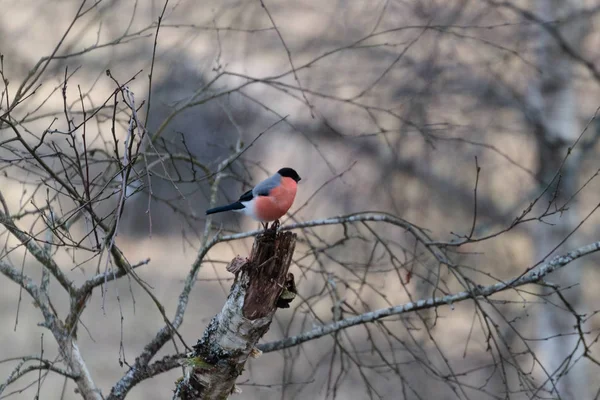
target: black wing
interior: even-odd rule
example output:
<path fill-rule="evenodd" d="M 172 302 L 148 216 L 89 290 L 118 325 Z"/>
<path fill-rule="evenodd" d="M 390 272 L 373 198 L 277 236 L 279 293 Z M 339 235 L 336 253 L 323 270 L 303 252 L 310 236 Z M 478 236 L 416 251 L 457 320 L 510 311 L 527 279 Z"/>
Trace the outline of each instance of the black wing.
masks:
<path fill-rule="evenodd" d="M 248 191 L 242 195 L 240 197 L 238 201 L 241 202 L 247 202 L 253 199 L 254 196 L 253 195 L 252 190 L 250 190 Z"/>

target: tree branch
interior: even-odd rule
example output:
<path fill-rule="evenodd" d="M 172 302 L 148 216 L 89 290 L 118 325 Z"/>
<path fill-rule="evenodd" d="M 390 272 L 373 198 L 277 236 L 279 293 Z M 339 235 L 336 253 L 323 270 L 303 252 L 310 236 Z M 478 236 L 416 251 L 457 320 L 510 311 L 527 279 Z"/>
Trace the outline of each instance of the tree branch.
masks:
<path fill-rule="evenodd" d="M 365 313 L 321 326 L 295 336 L 276 341 L 260 344 L 256 347 L 261 351 L 266 353 L 296 346 L 305 342 L 317 339 L 353 326 L 369 323 L 389 316 L 402 314 L 457 303 L 465 300 L 478 298 L 487 297 L 506 290 L 537 282 L 549 274 L 580 258 L 596 252 L 600 250 L 600 241 L 579 248 L 564 255 L 558 255 L 549 262 L 528 271 L 522 275 L 506 281 L 487 286 L 479 286 L 470 291 L 465 291 L 450 295 L 417 301 Z M 125 378 L 120 381 L 113 389 L 114 394 L 123 393 L 123 396 L 137 383 L 145 379 L 181 366 L 185 355 L 168 355 L 148 366 L 139 368 L 132 368 Z M 123 398 L 111 394 L 111 398 Z"/>
<path fill-rule="evenodd" d="M 64 325 L 57 317 L 50 302 L 48 295 L 35 284 L 32 279 L 22 274 L 17 270 L 4 262 L 0 260 L 0 272 L 25 289 L 34 300 L 42 312 L 44 319 L 44 326 L 50 330 L 59 346 L 60 353 L 64 359 L 70 370 L 70 374 L 77 377 L 75 381 L 84 399 L 89 400 L 101 400 L 102 396 L 97 388 L 85 363 L 75 339 Z"/>
<path fill-rule="evenodd" d="M 262 351 L 269 352 L 284 349 L 336 332 L 349 327 L 375 321 L 390 316 L 446 305 L 450 305 L 464 300 L 490 296 L 503 291 L 539 281 L 547 275 L 584 256 L 591 254 L 600 250 L 600 241 L 581 247 L 566 254 L 554 257 L 551 261 L 529 271 L 519 277 L 506 281 L 487 286 L 478 286 L 471 290 L 441 297 L 431 298 L 427 300 L 421 300 L 378 310 L 362 314 L 325 325 L 316 328 L 298 335 L 281 340 L 262 344 L 257 347 Z"/>

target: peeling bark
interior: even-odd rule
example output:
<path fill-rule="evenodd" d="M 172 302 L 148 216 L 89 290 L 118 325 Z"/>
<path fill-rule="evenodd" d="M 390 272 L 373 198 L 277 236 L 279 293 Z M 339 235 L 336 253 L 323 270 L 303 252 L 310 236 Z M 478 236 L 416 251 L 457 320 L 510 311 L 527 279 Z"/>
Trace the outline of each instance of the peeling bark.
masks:
<path fill-rule="evenodd" d="M 256 238 L 250 258 L 241 265 L 239 256 L 232 261 L 235 266 L 236 276 L 227 300 L 220 313 L 213 318 L 203 335 L 185 361 L 185 374 L 177 384 L 176 397 L 183 399 L 225 399 L 238 390 L 235 385 L 236 380 L 243 371 L 248 356 L 257 357 L 260 353 L 255 347 L 259 340 L 268 331 L 277 307 L 286 307 L 295 290 L 292 275 L 288 273 L 295 247 L 296 235 L 290 232 L 279 232 L 270 229 Z"/>

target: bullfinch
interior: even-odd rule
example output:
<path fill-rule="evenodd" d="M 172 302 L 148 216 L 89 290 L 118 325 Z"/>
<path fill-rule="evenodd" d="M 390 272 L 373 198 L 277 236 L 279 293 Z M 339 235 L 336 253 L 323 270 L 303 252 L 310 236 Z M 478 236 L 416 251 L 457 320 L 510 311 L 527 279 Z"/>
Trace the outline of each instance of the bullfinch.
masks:
<path fill-rule="evenodd" d="M 241 212 L 262 223 L 266 227 L 270 221 L 276 221 L 285 214 L 290 208 L 295 198 L 297 187 L 297 183 L 302 179 L 294 169 L 285 167 L 281 169 L 273 175 L 259 183 L 252 189 L 243 194 L 236 202 L 223 206 L 210 209 L 206 211 L 206 215 L 223 212 L 231 210 Z"/>

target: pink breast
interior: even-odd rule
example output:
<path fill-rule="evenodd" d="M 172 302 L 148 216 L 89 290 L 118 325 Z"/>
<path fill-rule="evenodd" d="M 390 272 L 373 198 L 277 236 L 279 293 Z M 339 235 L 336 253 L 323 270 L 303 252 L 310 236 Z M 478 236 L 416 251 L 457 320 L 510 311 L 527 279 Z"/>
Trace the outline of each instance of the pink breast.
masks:
<path fill-rule="evenodd" d="M 254 211 L 257 218 L 265 222 L 275 221 L 285 215 L 293 203 L 296 194 L 297 184 L 293 179 L 285 177 L 282 180 L 281 185 L 271 190 L 269 196 L 259 196 L 255 201 L 255 207 Z"/>

